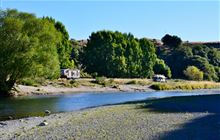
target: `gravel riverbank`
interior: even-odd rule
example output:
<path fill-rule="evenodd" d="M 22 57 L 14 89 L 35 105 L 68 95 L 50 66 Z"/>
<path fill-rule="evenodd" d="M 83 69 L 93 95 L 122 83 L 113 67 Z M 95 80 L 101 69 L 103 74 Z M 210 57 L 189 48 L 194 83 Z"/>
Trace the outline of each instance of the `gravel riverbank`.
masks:
<path fill-rule="evenodd" d="M 14 96 L 24 96 L 41 95 L 59 95 L 71 93 L 91 92 L 102 92 L 100 93 L 107 92 L 127 92 L 140 91 L 144 92 L 145 91 L 154 91 L 147 86 L 137 85 L 121 85 L 117 88 L 109 87 L 97 86 L 91 87 L 87 86 L 73 87 L 59 87 L 49 86 L 41 86 L 37 87 L 31 86 L 18 85 L 16 89 L 20 92 L 16 92 L 15 91 Z"/>
<path fill-rule="evenodd" d="M 44 117 L 35 117 L 17 120 L 5 121 L 0 122 L 0 139 L 66 139 L 101 139 L 99 140 L 108 139 L 135 139 L 133 140 L 142 139 L 150 140 L 157 139 L 198 139 L 202 140 L 205 139 L 214 140 L 220 138 L 220 117 L 219 113 L 212 110 L 202 111 L 198 111 L 194 110 L 189 112 L 187 110 L 174 112 L 161 112 L 149 111 L 152 109 L 144 107 L 147 104 L 141 103 L 130 104 L 110 106 L 101 107 L 80 111 L 64 113 L 54 114 Z M 214 96 L 215 100 L 212 101 L 216 103 L 211 105 L 216 105 L 218 97 L 220 96 Z M 41 122 L 46 122 L 46 126 L 39 126 Z M 203 100 L 199 98 L 200 99 L 196 99 L 196 104 Z M 213 98 L 209 97 L 207 102 L 211 102 Z M 179 99 L 178 102 L 183 103 Z M 167 104 L 172 106 L 175 104 Z M 213 106 L 209 106 L 211 110 Z M 218 110 L 218 105 L 216 109 Z M 157 103 L 155 107 L 157 107 Z M 180 105 L 178 109 L 180 109 Z"/>

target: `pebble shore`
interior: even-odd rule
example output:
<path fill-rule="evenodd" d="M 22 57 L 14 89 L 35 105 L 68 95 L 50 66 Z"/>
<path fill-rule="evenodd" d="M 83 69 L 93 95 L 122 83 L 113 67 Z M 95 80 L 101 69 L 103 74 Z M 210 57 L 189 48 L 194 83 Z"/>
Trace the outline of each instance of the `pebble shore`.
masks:
<path fill-rule="evenodd" d="M 34 117 L 16 120 L 6 121 L 2 121 L 0 124 L 0 140 L 13 139 L 77 139 L 81 140 L 94 139 L 94 140 L 101 139 L 99 140 L 108 139 L 131 139 L 135 140 L 142 139 L 148 140 L 159 139 L 173 138 L 174 139 L 184 139 L 188 137 L 186 136 L 191 136 L 192 138 L 205 139 L 204 137 L 200 137 L 203 132 L 208 131 L 208 127 L 202 124 L 184 131 L 184 132 L 177 135 L 168 135 L 177 130 L 181 130 L 184 126 L 186 124 L 197 118 L 203 118 L 212 114 L 206 112 L 202 113 L 166 113 L 152 112 L 147 109 L 142 109 L 138 107 L 140 105 L 129 104 L 131 105 L 120 105 L 100 107 L 81 111 L 63 113 L 53 114 L 48 116 L 42 117 Z M 40 124 L 45 121 L 48 125 L 41 126 Z M 205 127 L 204 130 L 200 128 Z"/>

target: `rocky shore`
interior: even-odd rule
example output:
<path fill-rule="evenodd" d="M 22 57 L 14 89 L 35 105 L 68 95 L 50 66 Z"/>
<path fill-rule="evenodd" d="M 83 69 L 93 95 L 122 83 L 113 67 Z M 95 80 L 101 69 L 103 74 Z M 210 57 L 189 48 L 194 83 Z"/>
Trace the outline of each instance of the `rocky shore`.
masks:
<path fill-rule="evenodd" d="M 128 104 L 101 107 L 79 111 L 73 112 L 53 114 L 45 117 L 34 117 L 17 120 L 5 121 L 0 122 L 0 139 L 75 139 L 80 139 L 84 140 L 89 139 L 132 139 L 137 140 L 145 139 L 149 140 L 162 139 L 168 139 L 183 140 L 188 139 L 215 140 L 220 138 L 220 120 L 219 100 L 220 96 L 199 96 L 192 99 L 184 99 L 189 97 L 177 98 L 172 98 L 157 100 L 150 102 L 139 102 Z M 168 107 L 171 111 L 165 111 Z M 160 107 L 160 111 L 156 110 Z"/>

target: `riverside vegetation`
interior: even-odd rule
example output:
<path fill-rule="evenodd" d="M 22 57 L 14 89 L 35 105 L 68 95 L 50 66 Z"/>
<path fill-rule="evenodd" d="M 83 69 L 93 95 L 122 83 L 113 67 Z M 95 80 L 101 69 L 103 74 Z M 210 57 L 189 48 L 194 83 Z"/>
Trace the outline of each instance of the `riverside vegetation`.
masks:
<path fill-rule="evenodd" d="M 161 83 L 155 82 L 149 79 L 142 79 L 138 78 L 134 79 L 111 78 L 101 77 L 97 77 L 95 79 L 89 78 L 85 79 L 65 80 L 66 79 L 54 80 L 53 81 L 49 80 L 43 81 L 43 83 L 39 84 L 31 80 L 23 81 L 22 85 L 25 85 L 39 87 L 42 85 L 46 85 L 44 86 L 50 85 L 54 87 L 69 88 L 92 87 L 90 88 L 99 87 L 105 87 L 115 89 L 120 91 L 124 91 L 125 88 L 129 91 L 138 90 L 147 91 L 151 89 L 156 90 L 184 90 L 205 89 L 215 89 L 220 88 L 220 83 L 218 83 L 211 81 L 198 81 L 178 80 L 168 80 L 167 82 Z M 129 87 L 133 87 L 130 90 Z"/>
<path fill-rule="evenodd" d="M 158 44 L 155 40 L 144 38 L 139 39 L 134 37 L 131 33 L 123 33 L 116 31 L 99 31 L 91 33 L 87 43 L 83 45 L 76 41 L 69 39 L 68 32 L 63 24 L 59 21 L 57 21 L 51 17 L 46 17 L 38 18 L 33 14 L 22 12 L 12 9 L 0 11 L 0 73 L 0 96 L 9 96 L 11 91 L 16 83 L 31 85 L 36 84 L 36 86 L 45 82 L 43 81 L 58 79 L 60 75 L 60 68 L 80 68 L 82 72 L 82 77 L 92 77 L 97 79 L 90 84 L 112 85 L 117 88 L 117 85 L 111 80 L 104 80 L 99 77 L 118 78 L 150 78 L 155 74 L 162 74 L 169 78 L 196 80 L 205 80 L 218 82 L 220 79 L 220 48 L 211 45 L 193 44 L 182 42 L 181 38 L 167 34 L 161 39 L 164 44 Z M 173 86 L 165 84 L 155 84 L 150 87 L 157 89 L 185 89 L 206 88 L 217 87 L 206 84 L 202 85 L 179 85 Z M 70 81 L 67 85 L 76 87 L 80 85 L 77 81 Z M 136 81 L 130 81 L 130 84 L 143 84 Z"/>

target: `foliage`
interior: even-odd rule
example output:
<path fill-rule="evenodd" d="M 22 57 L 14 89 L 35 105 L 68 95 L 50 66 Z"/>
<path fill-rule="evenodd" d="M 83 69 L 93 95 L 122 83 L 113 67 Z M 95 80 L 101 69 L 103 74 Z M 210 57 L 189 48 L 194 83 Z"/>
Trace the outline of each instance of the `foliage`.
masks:
<path fill-rule="evenodd" d="M 170 68 L 166 65 L 164 61 L 160 59 L 156 59 L 156 62 L 153 69 L 154 69 L 154 73 L 157 74 L 162 74 L 169 78 L 171 78 L 172 75 L 171 72 Z"/>
<path fill-rule="evenodd" d="M 218 70 L 217 72 L 219 65 L 220 67 L 220 52 L 218 49 L 206 46 L 206 45 L 195 44 L 191 44 L 185 43 L 174 49 L 170 48 L 171 47 L 167 45 L 167 43 L 163 43 L 166 45 L 161 46 L 163 47 L 158 47 L 157 52 L 158 58 L 163 59 L 165 62 L 170 68 L 172 72 L 172 77 L 175 78 L 185 78 L 185 76 L 183 72 L 188 66 L 195 66 L 201 70 L 204 74 L 204 80 L 209 80 L 218 81 L 219 79 Z M 164 40 L 164 39 L 165 38 L 161 39 Z"/>
<path fill-rule="evenodd" d="M 28 86 L 36 86 L 39 84 L 37 83 L 36 82 L 34 79 L 28 78 L 24 78 L 23 80 L 22 78 L 20 82 L 19 80 L 19 84 L 25 85 Z"/>
<path fill-rule="evenodd" d="M 199 56 L 194 56 L 190 58 L 189 59 L 188 65 L 193 65 L 200 69 L 201 70 L 202 70 L 204 74 L 204 78 L 205 80 L 209 80 L 218 81 L 219 78 L 218 77 L 215 70 L 214 66 L 210 64 L 209 63 L 207 59 Z"/>
<path fill-rule="evenodd" d="M 142 39 L 138 40 L 133 35 L 129 34 L 123 34 L 119 32 L 104 31 L 100 31 L 95 33 L 92 33 L 88 42 L 87 46 L 84 51 L 83 62 L 84 66 L 89 73 L 93 73 L 97 72 L 99 76 L 116 77 L 151 77 L 153 74 L 153 67 L 156 58 L 154 45 L 146 39 Z"/>
<path fill-rule="evenodd" d="M 184 73 L 189 80 L 194 80 L 198 81 L 203 80 L 203 72 L 198 69 L 198 68 L 194 66 L 191 66 L 187 67 L 187 68 L 184 72 Z"/>
<path fill-rule="evenodd" d="M 71 57 L 73 61 L 74 59 L 74 63 L 75 67 L 80 68 L 81 68 L 82 64 L 82 60 L 83 56 L 82 58 L 84 52 L 85 46 L 80 44 L 75 40 L 72 40 L 70 41 L 72 45 L 73 50 L 72 48 Z"/>
<path fill-rule="evenodd" d="M 172 36 L 168 34 L 167 34 L 161 39 L 163 43 L 163 44 L 168 46 L 172 48 L 176 48 L 180 46 L 182 42 L 182 41 L 179 37 L 174 35 Z"/>
<path fill-rule="evenodd" d="M 216 65 L 215 70 L 215 71 L 219 79 L 218 80 L 220 83 L 220 67 L 217 67 Z"/>
<path fill-rule="evenodd" d="M 168 54 L 164 54 L 166 55 L 162 56 L 165 61 L 165 62 L 170 68 L 172 73 L 172 77 L 177 78 L 184 78 L 183 71 L 184 70 L 187 68 L 188 64 L 188 58 L 192 57 L 193 56 L 191 48 L 183 46 L 180 46 L 180 47 L 176 49 L 170 53 Z M 159 56 L 160 58 L 160 54 L 158 54 Z"/>
<path fill-rule="evenodd" d="M 101 77 L 96 77 L 96 81 L 94 81 L 98 84 L 105 85 L 105 83 L 107 79 L 107 78 L 103 76 Z"/>
<path fill-rule="evenodd" d="M 193 56 L 194 55 L 196 55 L 207 58 L 208 47 L 204 45 L 196 45 L 192 47 Z"/>
<path fill-rule="evenodd" d="M 52 23 L 56 29 L 57 31 L 61 33 L 61 39 L 59 43 L 57 45 L 57 52 L 59 57 L 60 67 L 63 68 L 73 68 L 75 67 L 74 62 L 74 61 L 75 60 L 71 59 L 72 47 L 71 42 L 69 40 L 69 35 L 65 27 L 60 21 L 56 21 L 51 17 L 43 17 L 43 19 L 48 21 Z"/>
<path fill-rule="evenodd" d="M 207 54 L 207 56 L 209 63 L 215 66 L 220 67 L 220 51 L 214 48 L 213 48 L 209 50 Z"/>
<path fill-rule="evenodd" d="M 0 51 L 0 93 L 6 95 L 14 85 L 17 80 L 27 77 L 41 77 L 53 79 L 59 77 L 59 63 L 56 46 L 60 39 L 60 35 L 51 23 L 45 20 L 37 18 L 32 14 L 25 13 L 14 10 L 7 10 L 5 11 L 0 11 Z"/>

